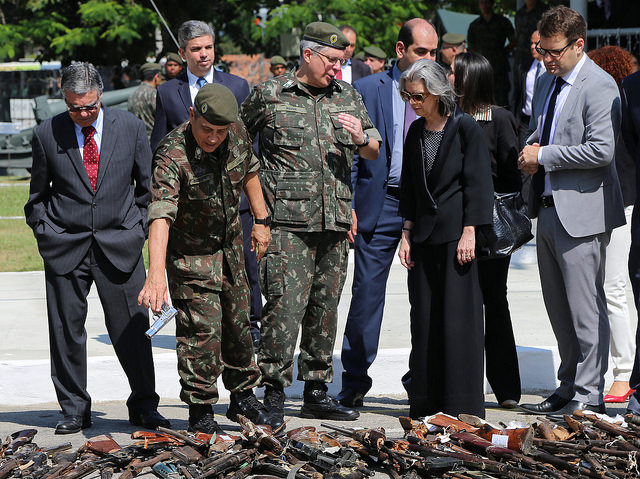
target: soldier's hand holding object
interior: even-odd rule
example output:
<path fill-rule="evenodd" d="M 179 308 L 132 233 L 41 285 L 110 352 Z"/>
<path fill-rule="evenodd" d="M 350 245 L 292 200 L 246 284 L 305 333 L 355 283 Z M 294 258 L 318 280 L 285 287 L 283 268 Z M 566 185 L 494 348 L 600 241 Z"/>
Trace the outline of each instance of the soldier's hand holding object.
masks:
<path fill-rule="evenodd" d="M 519 155 L 518 160 L 518 168 L 524 171 L 524 173 L 531 175 L 535 174 L 537 171 L 539 166 L 538 159 L 539 144 L 535 143 L 531 145 L 526 145 Z"/>
<path fill-rule="evenodd" d="M 364 134 L 360 120 L 354 116 L 346 113 L 340 113 L 338 116 L 338 120 L 348 132 L 352 134 L 352 139 L 356 145 L 361 145 L 365 140 Z"/>
<path fill-rule="evenodd" d="M 168 303 L 168 298 L 164 270 L 162 268 L 162 273 L 157 275 L 150 270 L 144 285 L 138 297 L 138 304 L 152 309 L 153 313 L 158 313 L 161 309 L 163 302 Z"/>
<path fill-rule="evenodd" d="M 265 225 L 254 224 L 251 235 L 251 251 L 255 251 L 258 262 L 263 257 L 266 252 L 270 242 L 270 227 Z"/>

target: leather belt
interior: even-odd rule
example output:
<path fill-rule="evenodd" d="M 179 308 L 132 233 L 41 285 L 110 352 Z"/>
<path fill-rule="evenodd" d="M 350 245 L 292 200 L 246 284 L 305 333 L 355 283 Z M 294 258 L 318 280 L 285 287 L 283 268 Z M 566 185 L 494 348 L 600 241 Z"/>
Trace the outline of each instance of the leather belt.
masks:
<path fill-rule="evenodd" d="M 400 187 L 398 186 L 387 185 L 386 192 L 389 195 L 397 199 L 399 199 L 400 191 Z"/>
<path fill-rule="evenodd" d="M 540 197 L 541 207 L 546 208 L 555 206 L 554 205 L 554 201 L 553 196 L 549 195 L 550 196 L 544 196 Z"/>

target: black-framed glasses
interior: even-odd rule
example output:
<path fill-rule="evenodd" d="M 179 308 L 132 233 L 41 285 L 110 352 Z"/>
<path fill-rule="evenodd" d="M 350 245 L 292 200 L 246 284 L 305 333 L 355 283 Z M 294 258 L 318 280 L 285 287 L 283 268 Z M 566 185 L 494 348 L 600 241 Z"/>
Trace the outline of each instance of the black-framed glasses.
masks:
<path fill-rule="evenodd" d="M 400 95 L 403 101 L 408 102 L 412 100 L 417 103 L 423 103 L 429 95 L 429 93 L 409 93 L 409 92 L 405 90 L 401 90 Z"/>
<path fill-rule="evenodd" d="M 335 57 L 330 57 L 320 52 L 313 49 L 309 49 L 319 55 L 327 59 L 329 63 L 329 64 L 333 65 L 338 62 L 339 62 L 341 66 L 342 66 L 346 65 L 348 60 Z"/>
<path fill-rule="evenodd" d="M 89 105 L 81 106 L 71 105 L 67 104 L 68 111 L 73 113 L 88 112 L 93 112 L 97 110 L 100 106 L 100 100 L 98 100 L 98 101 L 94 103 Z"/>
<path fill-rule="evenodd" d="M 545 49 L 539 46 L 540 42 L 539 40 L 536 44 L 535 49 L 540 56 L 544 56 L 547 54 L 553 58 L 559 58 L 567 48 L 569 48 L 572 44 L 576 42 L 576 39 L 575 39 L 568 42 L 563 48 L 559 49 Z"/>

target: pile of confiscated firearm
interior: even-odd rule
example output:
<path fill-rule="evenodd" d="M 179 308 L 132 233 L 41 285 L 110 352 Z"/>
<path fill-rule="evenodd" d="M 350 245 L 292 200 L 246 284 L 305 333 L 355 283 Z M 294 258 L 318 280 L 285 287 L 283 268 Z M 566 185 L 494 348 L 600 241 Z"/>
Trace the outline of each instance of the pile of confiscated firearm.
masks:
<path fill-rule="evenodd" d="M 374 471 L 385 472 L 394 479 L 426 477 L 469 478 L 486 477 L 529 478 L 639 478 L 640 474 L 637 462 L 640 449 L 640 424 L 622 421 L 618 424 L 576 411 L 574 417 L 566 416 L 554 423 L 544 418 L 529 427 L 494 427 L 472 416 L 462 415 L 457 419 L 440 413 L 421 422 L 401 417 L 400 422 L 405 432 L 403 439 L 392 440 L 386 437 L 384 429 L 349 429 L 322 423 L 327 432 L 317 432 L 315 427 L 300 427 L 286 433 L 255 425 L 240 415 L 242 430 L 238 436 L 191 434 L 160 428 L 157 432 L 139 431 L 133 434 L 134 443 L 122 448 L 111 437 L 104 435 L 93 438 L 73 453 L 69 444 L 47 449 L 40 448 L 32 441 L 37 431 L 29 429 L 13 433 L 0 447 L 0 478 L 49 479 L 78 479 L 89 475 L 109 479 L 116 473 L 123 479 L 128 479 L 151 472 L 162 479 L 242 479 L 246 477 L 301 479 L 357 479 L 373 475 Z"/>

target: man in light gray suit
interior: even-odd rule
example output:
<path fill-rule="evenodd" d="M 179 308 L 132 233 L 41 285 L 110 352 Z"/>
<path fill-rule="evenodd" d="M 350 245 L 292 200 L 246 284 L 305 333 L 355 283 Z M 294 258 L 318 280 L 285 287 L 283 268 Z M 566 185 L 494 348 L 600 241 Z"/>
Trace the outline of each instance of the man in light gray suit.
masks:
<path fill-rule="evenodd" d="M 34 129 L 32 144 L 32 173 L 29 198 L 24 208 L 27 223 L 33 229 L 40 253 L 44 260 L 52 378 L 64 418 L 56 426 L 55 434 L 71 434 L 91 426 L 91 399 L 87 391 L 86 332 L 87 298 L 91 285 L 95 282 L 104 312 L 109 336 L 132 389 L 127 402 L 130 423 L 153 429 L 159 426 L 169 427 L 170 423 L 157 412 L 159 398 L 155 391 L 154 369 L 150 341 L 143 335 L 149 324 L 147 309 L 137 305 L 137 296 L 146 279 L 142 253 L 146 232 L 147 205 L 150 199 L 151 152 L 144 124 L 129 112 L 101 108 L 103 83 L 95 67 L 88 63 L 74 63 L 62 72 L 62 93 L 69 110 L 44 122 Z"/>
<path fill-rule="evenodd" d="M 614 80 L 585 55 L 586 24 L 581 15 L 563 5 L 546 11 L 539 23 L 540 40 L 536 48 L 543 57 L 548 74 L 541 76 L 533 98 L 531 121 L 533 131 L 519 157 L 519 167 L 526 173 L 533 175 L 529 206 L 530 216 L 538 217 L 537 246 L 539 270 L 545 304 L 558 344 L 561 362 L 558 371 L 559 386 L 551 396 L 539 404 L 522 404 L 521 408 L 530 413 L 570 413 L 577 409 L 589 409 L 600 412 L 606 411 L 603 400 L 604 376 L 608 366 L 609 325 L 603 287 L 605 251 L 612 230 L 625 223 L 622 198 L 614 163 L 614 151 L 621 118 L 619 91 Z"/>

